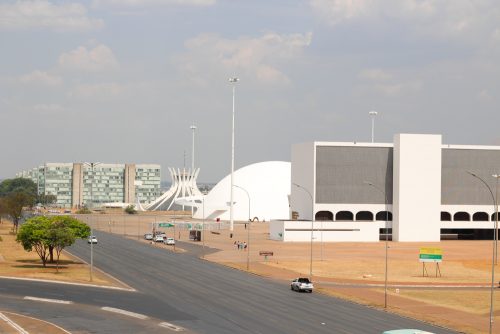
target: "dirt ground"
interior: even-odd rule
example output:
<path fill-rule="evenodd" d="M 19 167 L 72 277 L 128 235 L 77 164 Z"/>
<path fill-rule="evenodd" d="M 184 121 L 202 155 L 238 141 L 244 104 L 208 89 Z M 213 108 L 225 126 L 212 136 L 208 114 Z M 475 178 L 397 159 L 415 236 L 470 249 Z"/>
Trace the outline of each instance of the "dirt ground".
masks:
<path fill-rule="evenodd" d="M 413 317 L 468 333 L 487 333 L 489 325 L 490 294 L 492 258 L 492 241 L 445 241 L 438 243 L 406 243 L 388 242 L 388 278 L 387 311 Z M 287 243 L 269 240 L 268 223 L 255 222 L 245 228 L 245 223 L 236 223 L 231 239 L 229 230 L 217 230 L 216 225 L 212 223 L 214 229 L 205 233 L 204 242 L 188 241 L 188 231 L 176 229 L 174 238 L 206 246 L 207 252 L 204 259 L 243 270 L 247 270 L 247 259 L 249 264 L 249 271 L 259 275 L 287 281 L 299 276 L 309 276 L 311 253 L 310 243 Z M 314 242 L 312 260 L 313 280 L 318 291 L 378 308 L 384 308 L 385 242 L 371 243 L 324 243 Z M 185 217 L 130 215 L 93 215 L 82 218 L 96 228 L 142 240 L 144 233 L 151 232 L 153 222 L 190 221 Z M 441 276 L 436 277 L 436 265 L 426 264 L 427 276 L 422 276 L 422 263 L 418 261 L 419 247 L 440 247 L 443 251 L 443 261 L 440 265 Z M 494 309 L 495 325 L 500 313 L 500 291 L 496 291 L 499 283 L 495 280 Z M 235 242 L 249 242 L 248 251 L 237 249 Z M 168 236 L 174 237 L 173 228 L 161 228 Z M 260 255 L 260 251 L 270 251 L 274 254 L 266 258 Z M 500 323 L 492 331 L 500 334 Z M 209 247 L 220 251 L 208 252 Z M 425 288 L 429 286 L 437 286 L 442 288 Z M 364 285 L 353 287 L 352 283 Z M 472 289 L 479 286 L 485 287 Z"/>

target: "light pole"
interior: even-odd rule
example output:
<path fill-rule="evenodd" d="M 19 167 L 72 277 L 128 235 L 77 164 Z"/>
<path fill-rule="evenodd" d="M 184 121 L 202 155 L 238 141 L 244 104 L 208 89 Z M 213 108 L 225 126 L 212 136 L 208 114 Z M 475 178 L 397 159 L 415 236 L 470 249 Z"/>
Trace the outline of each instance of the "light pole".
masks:
<path fill-rule="evenodd" d="M 205 195 L 203 195 L 202 200 L 202 212 L 203 218 L 202 223 L 203 237 L 202 235 L 203 245 L 203 259 L 205 259 L 205 203 Z"/>
<path fill-rule="evenodd" d="M 495 263 L 495 253 L 497 241 L 497 232 L 496 234 L 497 223 L 495 223 L 495 228 L 493 241 L 492 268 L 490 294 L 490 312 L 489 333 L 491 334 L 493 325 L 493 317 L 494 285 Z M 498 214 L 498 209 L 497 202 L 489 185 L 480 177 L 474 173 L 467 171 L 467 173 L 481 181 L 485 185 L 489 192 L 491 196 L 496 217 Z M 496 176 L 498 182 L 498 175 L 497 177 Z"/>
<path fill-rule="evenodd" d="M 310 255 L 310 277 L 312 277 L 313 269 L 312 270 L 313 256 L 313 239 L 314 219 L 314 202 L 313 197 L 310 192 L 309 190 L 308 190 L 304 187 L 295 183 L 292 183 L 293 185 L 306 191 L 309 196 L 311 200 L 311 207 L 312 205 L 311 214 L 312 212 L 311 221 L 311 226 Z"/>
<path fill-rule="evenodd" d="M 378 112 L 376 111 L 369 111 L 369 115 L 370 115 L 372 119 L 371 130 L 371 142 L 374 143 L 374 135 L 375 119 L 376 115 L 377 117 Z"/>
<path fill-rule="evenodd" d="M 496 242 L 495 243 L 495 265 L 499 264 L 498 263 L 498 181 L 500 177 L 500 175 L 498 174 L 493 174 L 492 176 L 496 179 L 495 192 L 495 197 L 496 201 L 495 202 L 496 206 L 495 211 L 495 238 Z"/>
<path fill-rule="evenodd" d="M 92 177 L 90 187 L 90 201 L 91 211 L 93 208 L 93 193 L 94 173 L 94 167 L 100 164 L 101 163 L 97 162 L 86 163 L 88 162 L 84 163 L 84 164 L 91 167 L 92 175 Z M 90 281 L 93 281 L 93 241 L 91 238 L 90 247 L 91 251 L 90 258 Z M 93 234 L 93 224 L 89 227 L 91 227 L 91 237 Z"/>
<path fill-rule="evenodd" d="M 197 128 L 195 125 L 191 125 L 190 128 L 192 131 L 192 150 L 191 169 L 191 196 L 192 200 L 191 211 L 191 218 L 193 218 L 194 212 L 194 192 L 193 194 L 194 186 L 194 179 L 193 181 L 194 173 L 194 169 L 195 149 L 195 132 Z"/>
<path fill-rule="evenodd" d="M 248 226 L 249 224 L 247 231 L 247 271 L 249 271 L 249 266 L 250 242 L 250 237 L 251 217 L 251 205 L 250 196 L 247 190 L 242 187 L 238 186 L 239 185 L 234 185 L 234 187 L 236 187 L 244 191 L 246 194 L 248 198 Z"/>
<path fill-rule="evenodd" d="M 232 85 L 232 133 L 231 156 L 231 174 L 230 205 L 230 231 L 233 231 L 234 227 L 233 208 L 233 195 L 234 173 L 234 153 L 235 131 L 235 90 L 236 84 L 240 79 L 236 77 L 231 77 L 233 78 L 229 78 L 229 81 Z"/>
<path fill-rule="evenodd" d="M 367 181 L 364 181 L 364 183 L 372 187 L 378 191 L 384 196 L 385 202 L 386 215 L 385 230 L 385 269 L 384 290 L 384 309 L 388 308 L 387 307 L 387 294 L 388 272 L 388 216 L 389 212 L 388 205 L 388 201 L 387 197 L 386 192 L 371 182 Z"/>

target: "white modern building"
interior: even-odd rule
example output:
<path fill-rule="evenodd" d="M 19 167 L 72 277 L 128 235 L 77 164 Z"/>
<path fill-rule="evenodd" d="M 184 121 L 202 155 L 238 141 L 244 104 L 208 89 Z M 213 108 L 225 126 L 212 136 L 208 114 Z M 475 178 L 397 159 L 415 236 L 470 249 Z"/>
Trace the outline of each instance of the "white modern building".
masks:
<path fill-rule="evenodd" d="M 500 146 L 479 146 L 443 145 L 441 135 L 396 134 L 393 143 L 372 143 L 312 142 L 292 146 L 291 193 L 290 200 L 291 210 L 297 212 L 299 220 L 277 221 L 271 223 L 270 232 L 271 239 L 287 241 L 311 241 L 311 228 L 313 241 L 376 241 L 385 237 L 385 231 L 395 241 L 407 241 L 432 242 L 447 238 L 470 239 L 492 239 L 495 218 L 493 196 L 499 180 L 491 175 L 500 174 Z M 466 171 L 472 172 L 484 180 L 492 192 L 477 178 Z M 314 226 L 310 221 L 314 215 Z"/>
<path fill-rule="evenodd" d="M 235 221 L 248 221 L 249 219 L 261 221 L 267 221 L 275 219 L 286 219 L 290 216 L 289 203 L 291 166 L 290 162 L 276 161 L 268 161 L 249 165 L 234 171 L 233 216 Z M 175 202 L 188 206 L 194 203 L 196 210 L 193 218 L 213 220 L 230 220 L 230 189 L 231 185 L 230 174 L 218 182 L 207 195 L 192 198 L 188 197 L 181 198 Z"/>

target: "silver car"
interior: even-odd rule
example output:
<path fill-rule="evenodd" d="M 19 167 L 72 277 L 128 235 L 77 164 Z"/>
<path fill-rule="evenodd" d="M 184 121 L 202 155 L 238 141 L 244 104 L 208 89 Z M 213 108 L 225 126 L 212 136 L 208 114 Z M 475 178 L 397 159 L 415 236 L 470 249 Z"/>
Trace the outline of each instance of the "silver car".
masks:
<path fill-rule="evenodd" d="M 295 278 L 291 283 L 291 290 L 299 291 L 304 291 L 312 293 L 314 287 L 313 286 L 312 282 L 307 278 Z"/>

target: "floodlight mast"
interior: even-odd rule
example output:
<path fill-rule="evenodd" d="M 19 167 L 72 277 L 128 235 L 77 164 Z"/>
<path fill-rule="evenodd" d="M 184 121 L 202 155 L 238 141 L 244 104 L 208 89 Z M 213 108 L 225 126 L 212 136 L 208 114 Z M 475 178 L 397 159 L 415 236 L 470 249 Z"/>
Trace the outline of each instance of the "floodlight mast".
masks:
<path fill-rule="evenodd" d="M 232 131 L 231 154 L 231 165 L 230 198 L 230 231 L 234 231 L 234 205 L 233 196 L 234 174 L 234 153 L 235 131 L 235 90 L 236 84 L 240 79 L 236 77 L 232 77 L 228 80 L 232 85 Z"/>
<path fill-rule="evenodd" d="M 374 143 L 374 132 L 375 122 L 375 118 L 378 114 L 378 112 L 373 110 L 369 112 L 369 116 L 370 115 L 372 119 L 371 134 L 371 142 Z"/>

